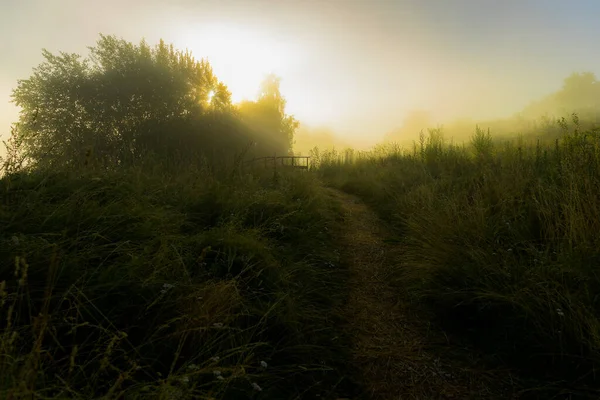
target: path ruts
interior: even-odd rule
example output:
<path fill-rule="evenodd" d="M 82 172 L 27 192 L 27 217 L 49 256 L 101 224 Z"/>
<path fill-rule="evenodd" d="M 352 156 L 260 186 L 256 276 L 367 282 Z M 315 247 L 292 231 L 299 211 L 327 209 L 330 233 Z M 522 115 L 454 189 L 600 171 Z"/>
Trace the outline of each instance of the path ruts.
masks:
<path fill-rule="evenodd" d="M 329 195 L 343 206 L 344 227 L 340 241 L 341 260 L 350 270 L 350 295 L 344 313 L 348 323 L 349 334 L 352 338 L 352 358 L 359 375 L 355 377 L 365 390 L 364 399 L 510 399 L 515 397 L 505 391 L 498 393 L 495 374 L 491 375 L 480 369 L 472 368 L 463 361 L 459 363 L 452 360 L 452 350 L 442 332 L 436 332 L 421 320 L 389 283 L 389 277 L 386 272 L 390 270 L 390 265 L 401 269 L 401 245 L 389 244 L 383 241 L 391 235 L 377 216 L 357 197 L 329 188 Z"/>

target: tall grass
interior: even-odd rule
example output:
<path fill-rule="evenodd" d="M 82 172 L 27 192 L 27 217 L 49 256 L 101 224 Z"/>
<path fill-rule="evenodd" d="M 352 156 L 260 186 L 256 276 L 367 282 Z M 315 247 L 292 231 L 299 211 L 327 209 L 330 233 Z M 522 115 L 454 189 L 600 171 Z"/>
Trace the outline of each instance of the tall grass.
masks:
<path fill-rule="evenodd" d="M 446 142 L 440 130 L 432 130 L 409 150 L 391 146 L 357 154 L 354 161 L 347 161 L 343 155 L 333 152 L 319 155 L 320 173 L 331 184 L 362 197 L 393 227 L 405 250 L 402 258 L 391 267 L 399 295 L 430 311 L 434 319 L 454 340 L 484 352 L 492 365 L 512 367 L 520 371 L 530 393 L 544 398 L 557 393 L 590 398 L 600 397 L 600 379 L 595 372 L 600 363 L 600 129 L 581 130 L 576 115 L 571 122 L 561 121 L 562 137 L 550 143 L 531 138 L 497 141 L 486 131 L 478 129 L 469 144 L 458 145 Z"/>
<path fill-rule="evenodd" d="M 238 171 L 183 167 L 167 172 L 157 163 L 138 168 L 84 172 L 8 170 L 0 182 L 0 316 L 0 398 L 228 398 L 330 398 L 349 394 L 352 383 L 345 380 L 347 347 L 343 334 L 338 331 L 338 307 L 345 302 L 345 272 L 332 248 L 331 233 L 335 232 L 338 209 L 326 199 L 315 176 L 308 174 L 248 174 Z"/>

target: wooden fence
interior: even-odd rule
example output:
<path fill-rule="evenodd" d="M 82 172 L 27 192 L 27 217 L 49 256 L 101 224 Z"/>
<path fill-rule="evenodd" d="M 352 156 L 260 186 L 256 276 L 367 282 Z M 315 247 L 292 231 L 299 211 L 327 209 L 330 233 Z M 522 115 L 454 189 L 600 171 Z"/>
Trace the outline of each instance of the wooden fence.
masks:
<path fill-rule="evenodd" d="M 304 170 L 310 170 L 310 156 L 273 156 L 271 157 L 265 157 L 255 158 L 251 160 L 246 161 L 247 164 L 258 165 L 264 165 L 265 169 L 270 167 L 275 169 L 279 167 L 286 168 L 290 168 Z"/>

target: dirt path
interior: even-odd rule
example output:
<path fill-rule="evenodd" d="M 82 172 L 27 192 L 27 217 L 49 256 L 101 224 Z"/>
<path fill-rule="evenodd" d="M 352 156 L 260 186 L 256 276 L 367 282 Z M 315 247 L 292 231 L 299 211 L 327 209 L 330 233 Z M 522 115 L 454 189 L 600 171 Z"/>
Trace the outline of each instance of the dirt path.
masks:
<path fill-rule="evenodd" d="M 459 363 L 452 359 L 450 347 L 442 332 L 436 332 L 418 317 L 390 285 L 386 271 L 389 264 L 400 268 L 401 250 L 398 245 L 388 244 L 384 241 L 390 234 L 376 215 L 358 198 L 333 189 L 327 189 L 330 195 L 342 204 L 345 228 L 341 240 L 343 262 L 350 267 L 350 298 L 345 312 L 353 338 L 353 359 L 361 373 L 357 377 L 367 390 L 364 399 L 509 399 L 513 397 L 508 392 L 499 393 L 497 388 L 493 391 L 488 388 L 495 385 L 495 377 L 465 364 L 464 360 Z"/>

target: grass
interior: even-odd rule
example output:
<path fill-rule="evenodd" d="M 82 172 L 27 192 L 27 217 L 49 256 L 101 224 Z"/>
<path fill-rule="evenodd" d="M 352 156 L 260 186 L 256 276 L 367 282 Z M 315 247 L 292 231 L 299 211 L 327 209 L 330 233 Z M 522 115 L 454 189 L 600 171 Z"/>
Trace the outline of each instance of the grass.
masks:
<path fill-rule="evenodd" d="M 233 167 L 163 165 L 157 162 L 113 171 L 84 170 L 79 172 L 9 169 L 0 181 L 0 386 L 1 398 L 287 399 L 360 397 L 375 383 L 386 390 L 405 386 L 416 399 L 434 391 L 429 381 L 460 394 L 480 383 L 443 381 L 423 364 L 421 383 L 414 385 L 415 373 L 399 369 L 407 383 L 394 382 L 381 355 L 384 350 L 403 349 L 388 355 L 398 366 L 436 361 L 427 339 L 438 338 L 447 368 L 482 380 L 485 387 L 501 369 L 514 371 L 522 398 L 598 398 L 600 383 L 595 371 L 600 365 L 599 273 L 600 253 L 600 130 L 582 130 L 576 117 L 570 125 L 561 120 L 562 137 L 552 141 L 529 137 L 500 141 L 479 128 L 468 145 L 448 144 L 441 130 L 432 130 L 409 150 L 392 145 L 367 152 L 312 152 L 317 171 L 239 171 L 239 158 Z M 363 226 L 327 193 L 323 183 L 360 196 L 387 224 L 385 237 L 376 237 L 378 221 L 369 218 L 370 233 L 342 231 L 346 226 Z M 359 252 L 364 279 L 369 279 L 378 247 L 386 249 L 369 297 L 360 298 L 362 277 L 349 281 L 349 251 Z M 480 360 L 479 353 L 490 372 L 471 374 L 461 360 Z M 368 361 L 377 373 L 370 379 L 359 359 Z M 379 332 L 386 328 L 372 343 L 362 332 Z M 369 311 L 363 304 L 381 304 L 382 309 Z M 430 336 L 407 326 L 437 331 Z M 371 326 L 378 314 L 382 326 Z M 465 348 L 473 357 L 462 357 Z"/>
<path fill-rule="evenodd" d="M 396 287 L 398 295 L 432 317 L 432 322 L 449 335 L 456 348 L 465 347 L 482 352 L 491 368 L 509 367 L 520 373 L 523 398 L 551 398 L 599 398 L 600 379 L 595 372 L 600 365 L 600 235 L 600 130 L 580 130 L 578 119 L 569 125 L 562 121 L 563 136 L 549 145 L 532 138 L 506 141 L 494 141 L 489 133 L 478 129 L 469 145 L 454 145 L 445 141 L 440 130 L 433 130 L 411 149 L 405 150 L 392 146 L 354 154 L 330 152 L 319 154 L 320 174 L 329 184 L 361 197 L 391 226 L 398 246 L 403 246 L 402 258 L 388 266 L 391 285 Z"/>
<path fill-rule="evenodd" d="M 344 334 L 337 329 L 340 305 L 344 303 L 346 272 L 330 248 L 339 210 L 327 200 L 316 177 L 308 173 L 244 175 L 215 171 L 181 169 L 177 173 L 133 168 L 125 171 L 97 173 L 48 172 L 10 173 L 0 181 L 3 198 L 0 210 L 0 304 L 2 311 L 0 338 L 0 398 L 21 398 L 228 398 L 333 398 L 353 391 L 353 383 L 345 378 L 347 345 Z"/>

